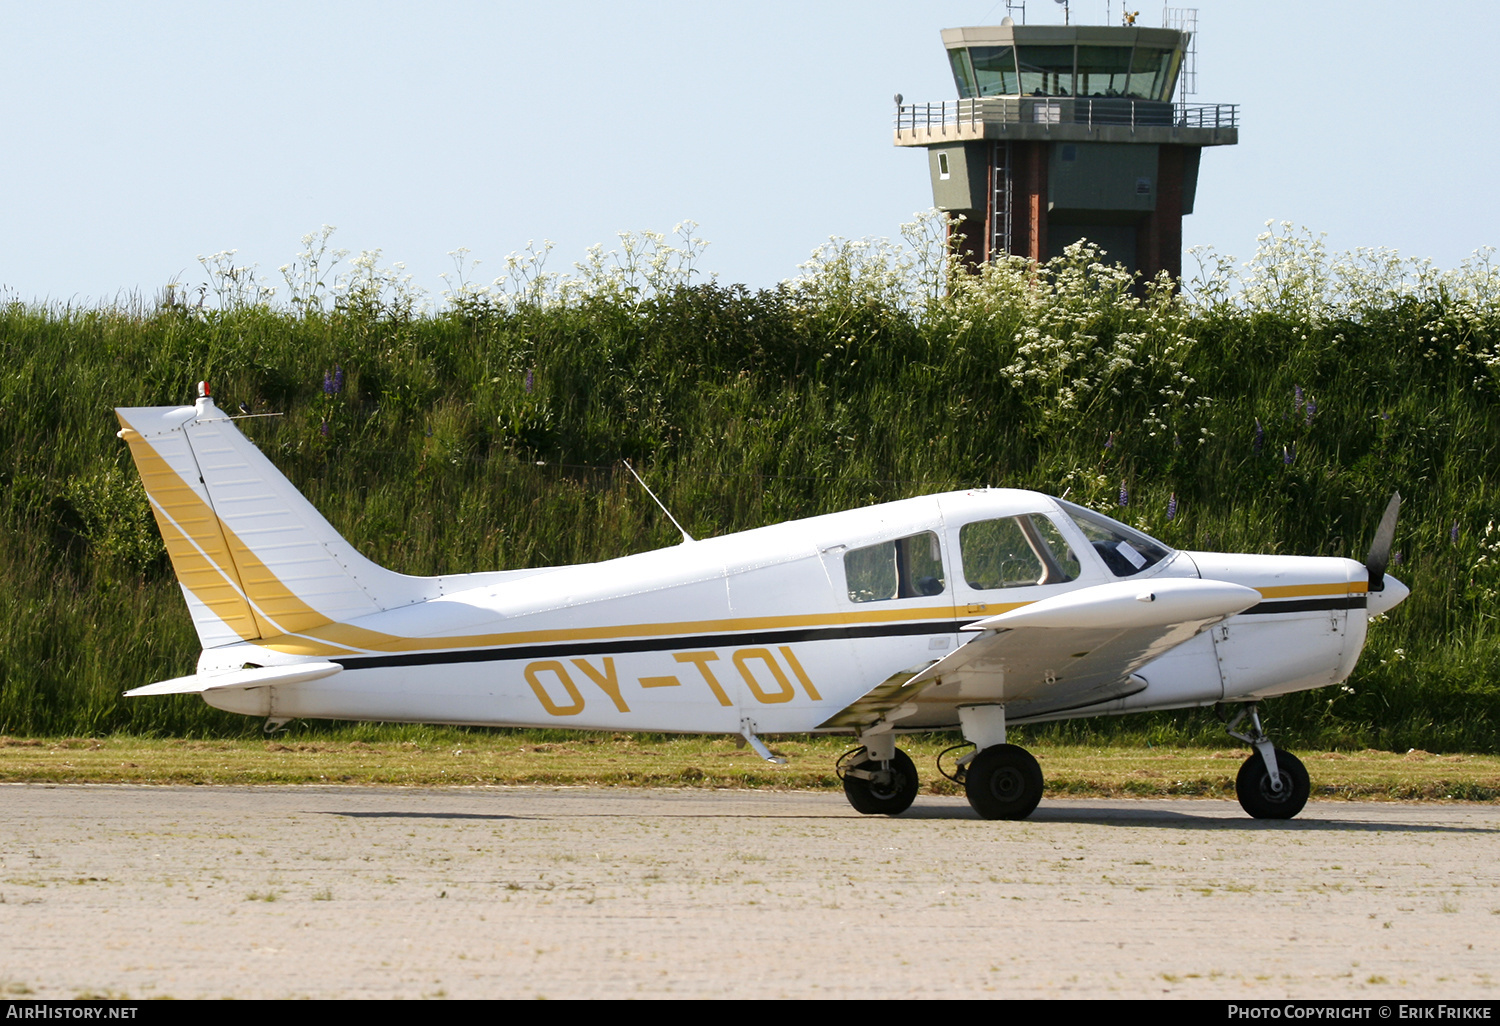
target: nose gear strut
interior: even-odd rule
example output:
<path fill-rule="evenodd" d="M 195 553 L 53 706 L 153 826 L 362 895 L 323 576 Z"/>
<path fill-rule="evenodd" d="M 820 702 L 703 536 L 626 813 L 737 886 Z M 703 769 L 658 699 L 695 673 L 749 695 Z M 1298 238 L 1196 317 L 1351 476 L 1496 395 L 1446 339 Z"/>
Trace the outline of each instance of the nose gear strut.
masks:
<path fill-rule="evenodd" d="M 1262 727 L 1256 702 L 1244 705 L 1225 726 L 1231 736 L 1252 746 L 1254 753 L 1242 766 L 1236 778 L 1236 795 L 1246 812 L 1257 819 L 1291 819 L 1302 810 L 1310 794 L 1309 776 L 1301 761 L 1292 753 L 1275 747 Z M 1248 716 L 1253 729 L 1247 733 L 1240 732 L 1238 728 Z"/>

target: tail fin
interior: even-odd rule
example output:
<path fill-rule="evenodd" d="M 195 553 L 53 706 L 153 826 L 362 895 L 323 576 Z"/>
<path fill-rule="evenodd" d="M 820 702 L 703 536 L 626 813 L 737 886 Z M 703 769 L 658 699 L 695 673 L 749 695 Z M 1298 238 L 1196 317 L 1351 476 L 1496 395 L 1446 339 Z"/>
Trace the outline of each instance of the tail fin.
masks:
<path fill-rule="evenodd" d="M 192 407 L 117 408 L 121 437 L 128 442 L 204 648 L 298 633 L 433 597 L 441 592 L 441 579 L 410 577 L 383 569 L 358 554 L 206 395 Z"/>

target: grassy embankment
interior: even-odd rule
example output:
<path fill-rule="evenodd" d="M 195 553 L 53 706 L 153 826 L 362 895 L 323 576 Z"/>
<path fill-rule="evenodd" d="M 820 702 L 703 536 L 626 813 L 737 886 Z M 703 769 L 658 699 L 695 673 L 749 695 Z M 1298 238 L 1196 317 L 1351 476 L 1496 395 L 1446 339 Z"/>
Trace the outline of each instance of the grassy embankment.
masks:
<path fill-rule="evenodd" d="M 1281 698 L 1265 706 L 1279 741 L 1293 748 L 1495 753 L 1500 722 L 1499 533 L 1488 527 L 1500 506 L 1500 274 L 1481 261 L 1447 274 L 1374 253 L 1331 260 L 1305 237 L 1270 235 L 1246 271 L 1217 266 L 1188 286 L 1186 299 L 1136 298 L 1126 277 L 1078 255 L 1035 274 L 1023 266 L 997 266 L 943 291 L 931 250 L 830 245 L 800 282 L 758 294 L 693 280 L 690 252 L 636 237 L 623 257 L 595 259 L 570 278 L 548 277 L 535 261 L 513 261 L 509 282 L 488 291 L 461 284 L 439 310 L 423 312 L 399 281 L 367 262 L 330 288 L 314 247 L 294 269 L 290 301 L 271 306 L 241 269 L 210 266 L 219 308 L 172 302 L 78 309 L 10 303 L 0 319 L 0 732 L 18 737 L 248 738 L 259 724 L 211 710 L 194 698 L 125 702 L 122 689 L 191 671 L 197 643 L 110 407 L 188 402 L 195 379 L 211 378 L 222 405 L 284 414 L 240 424 L 346 536 L 375 561 L 417 575 L 598 560 L 675 542 L 672 528 L 617 465 L 630 457 L 693 534 L 703 536 L 949 488 L 992 483 L 1063 492 L 1187 548 L 1362 556 L 1387 495 L 1398 488 L 1406 499 L 1396 545 L 1412 598 L 1373 631 L 1349 686 Z M 1207 711 L 1066 724 L 1025 731 L 1026 742 L 1224 746 L 1220 727 Z M 332 727 L 297 723 L 282 745 L 317 743 Z"/>

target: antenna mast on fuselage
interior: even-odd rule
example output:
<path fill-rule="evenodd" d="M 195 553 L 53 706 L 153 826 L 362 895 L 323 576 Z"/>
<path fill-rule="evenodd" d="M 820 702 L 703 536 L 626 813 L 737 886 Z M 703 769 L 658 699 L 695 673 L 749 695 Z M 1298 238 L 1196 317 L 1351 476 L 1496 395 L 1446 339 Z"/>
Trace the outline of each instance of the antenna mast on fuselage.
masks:
<path fill-rule="evenodd" d="M 696 541 L 681 525 L 635 470 L 628 459 L 623 459 L 622 463 L 631 474 L 678 530 L 682 535 L 684 542 L 691 542 Z"/>

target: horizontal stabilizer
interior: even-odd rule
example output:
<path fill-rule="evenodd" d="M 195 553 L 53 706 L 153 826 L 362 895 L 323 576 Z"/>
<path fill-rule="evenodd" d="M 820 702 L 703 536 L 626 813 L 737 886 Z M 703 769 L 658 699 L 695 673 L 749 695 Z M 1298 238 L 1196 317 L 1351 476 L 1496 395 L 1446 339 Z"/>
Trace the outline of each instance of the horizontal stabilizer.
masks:
<path fill-rule="evenodd" d="M 281 666 L 251 668 L 220 673 L 196 674 L 155 683 L 125 692 L 125 697 L 138 697 L 177 694 L 199 694 L 212 690 L 246 689 L 300 683 L 326 678 L 342 671 L 342 665 L 326 662 L 313 662 Z"/>
<path fill-rule="evenodd" d="M 1144 582 L 1118 582 L 1071 591 L 966 625 L 963 629 L 969 631 L 1016 629 L 1021 627 L 1054 628 L 1127 629 L 1156 627 L 1228 617 L 1258 604 L 1262 598 L 1260 591 L 1232 583 L 1191 578 L 1171 578 Z"/>

